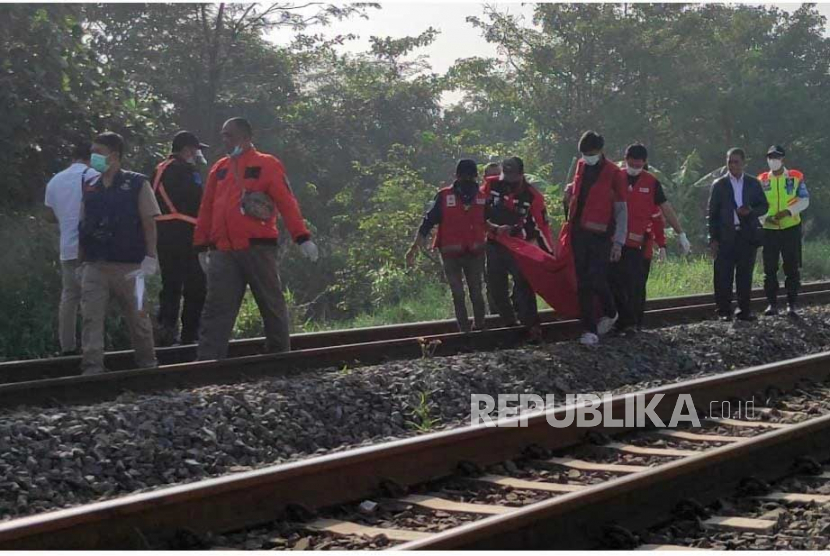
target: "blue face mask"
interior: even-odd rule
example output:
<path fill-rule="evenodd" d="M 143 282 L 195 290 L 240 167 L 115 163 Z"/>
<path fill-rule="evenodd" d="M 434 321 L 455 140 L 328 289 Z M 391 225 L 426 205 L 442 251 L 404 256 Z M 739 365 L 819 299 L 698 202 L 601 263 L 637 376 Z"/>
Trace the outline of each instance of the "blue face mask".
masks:
<path fill-rule="evenodd" d="M 237 145 L 234 148 L 229 154 L 231 157 L 236 157 L 240 156 L 243 152 L 243 151 L 242 147 Z"/>
<path fill-rule="evenodd" d="M 106 172 L 109 167 L 109 163 L 107 161 L 107 157 L 101 154 L 93 153 L 90 159 L 90 164 L 93 169 L 101 173 Z"/>

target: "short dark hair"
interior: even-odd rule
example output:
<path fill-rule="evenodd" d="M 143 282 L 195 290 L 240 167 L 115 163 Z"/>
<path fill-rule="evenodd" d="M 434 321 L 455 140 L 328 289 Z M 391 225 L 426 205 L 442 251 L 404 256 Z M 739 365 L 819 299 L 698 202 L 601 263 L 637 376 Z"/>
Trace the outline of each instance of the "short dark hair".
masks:
<path fill-rule="evenodd" d="M 603 136 L 591 130 L 588 130 L 582 135 L 579 141 L 578 147 L 579 151 L 583 153 L 585 152 L 604 149 L 604 140 Z"/>
<path fill-rule="evenodd" d="M 478 173 L 477 166 L 474 160 L 470 159 L 461 159 L 457 162 L 456 171 L 456 175 L 460 177 L 467 177 L 472 178 L 477 177 Z"/>
<path fill-rule="evenodd" d="M 112 151 L 116 151 L 119 155 L 119 160 L 123 157 L 125 146 L 125 142 L 123 138 L 120 134 L 113 132 L 104 132 L 95 137 L 92 143 L 103 145 Z"/>
<path fill-rule="evenodd" d="M 746 159 L 745 151 L 741 148 L 735 147 L 731 148 L 727 151 L 727 158 L 731 157 L 733 155 L 741 156 L 740 157 L 744 162 Z"/>
<path fill-rule="evenodd" d="M 486 165 L 484 169 L 484 173 L 485 177 L 489 172 L 491 176 L 492 175 L 499 175 L 501 171 L 501 167 L 500 163 L 495 162 L 491 162 Z M 496 170 L 496 172 L 492 173 L 493 170 Z"/>
<path fill-rule="evenodd" d="M 501 165 L 503 174 L 524 174 L 524 166 L 523 161 L 519 156 L 514 156 L 505 159 Z"/>
<path fill-rule="evenodd" d="M 91 155 L 91 143 L 88 141 L 82 141 L 75 144 L 73 148 L 72 154 L 73 160 L 81 160 L 86 161 L 90 159 Z"/>
<path fill-rule="evenodd" d="M 234 117 L 227 120 L 226 124 L 233 124 L 243 131 L 246 137 L 250 138 L 253 134 L 252 126 L 248 120 L 242 117 Z"/>
<path fill-rule="evenodd" d="M 648 156 L 648 152 L 645 146 L 639 143 L 635 143 L 630 145 L 626 149 L 625 154 L 625 158 L 631 158 L 637 160 L 647 160 Z"/>

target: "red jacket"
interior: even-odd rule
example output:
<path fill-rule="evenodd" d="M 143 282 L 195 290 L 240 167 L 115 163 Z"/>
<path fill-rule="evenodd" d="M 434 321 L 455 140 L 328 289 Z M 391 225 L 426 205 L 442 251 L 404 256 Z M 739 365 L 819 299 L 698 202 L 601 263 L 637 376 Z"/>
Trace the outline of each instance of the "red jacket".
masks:
<path fill-rule="evenodd" d="M 438 248 L 444 257 L 460 256 L 469 253 L 479 253 L 484 249 L 486 237 L 485 216 L 485 206 L 488 195 L 479 189 L 469 205 L 465 205 L 452 186 L 444 188 L 439 191 L 438 201 L 441 205 L 441 219 L 434 241 L 434 247 Z"/>
<path fill-rule="evenodd" d="M 309 238 L 310 234 L 305 224 L 297 202 L 289 186 L 282 163 L 274 156 L 262 153 L 250 148 L 237 158 L 224 157 L 211 168 L 200 207 L 194 237 L 194 246 L 211 246 L 223 251 L 248 249 L 251 239 L 276 240 L 278 236 L 277 221 L 277 212 L 282 216 L 293 239 L 299 242 Z M 240 204 L 243 186 L 248 191 L 265 192 L 274 200 L 277 210 L 269 221 L 264 221 L 242 214 Z M 242 183 L 237 183 L 236 176 Z"/>
<path fill-rule="evenodd" d="M 579 224 L 580 228 L 595 233 L 606 233 L 613 220 L 613 206 L 615 202 L 625 202 L 627 194 L 627 180 L 623 171 L 610 160 L 602 159 L 603 166 L 596 181 L 591 187 L 581 213 Z M 583 177 L 586 166 L 583 159 L 578 161 L 573 183 L 573 189 L 568 212 L 568 217 L 571 222 L 576 218 L 579 199 L 583 183 Z"/>
<path fill-rule="evenodd" d="M 658 180 L 651 174 L 644 169 L 628 191 L 627 204 L 628 223 L 627 228 L 626 246 L 639 249 L 643 247 L 647 233 L 647 229 L 651 226 L 653 214 L 660 209 L 654 202 L 655 190 Z"/>

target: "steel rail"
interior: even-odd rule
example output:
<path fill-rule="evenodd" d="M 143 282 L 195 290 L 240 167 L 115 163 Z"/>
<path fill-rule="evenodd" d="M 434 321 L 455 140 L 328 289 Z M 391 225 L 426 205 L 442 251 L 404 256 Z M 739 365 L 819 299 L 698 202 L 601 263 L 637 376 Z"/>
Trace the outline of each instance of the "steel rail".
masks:
<path fill-rule="evenodd" d="M 312 369 L 341 368 L 345 365 L 380 363 L 386 361 L 424 357 L 424 345 L 432 344 L 431 351 L 433 356 L 446 356 L 474 350 L 481 351 L 500 349 L 517 345 L 526 339 L 524 328 L 512 327 L 487 330 L 471 334 L 455 333 L 441 334 L 419 338 L 405 338 L 308 349 L 276 354 L 253 355 L 218 361 L 203 361 L 163 366 L 158 368 L 110 372 L 92 376 L 76 376 L 52 379 L 0 384 L 0 408 L 37 405 L 92 403 L 114 399 L 125 392 L 146 393 L 169 389 L 188 388 L 217 384 L 228 384 L 268 377 L 284 377 Z M 701 320 L 714 314 L 715 304 L 703 304 L 646 311 L 645 321 L 648 326 L 666 326 Z M 542 324 L 544 340 L 559 341 L 576 338 L 583 331 L 578 320 L 564 320 Z M 802 294 L 800 299 L 803 304 L 830 302 L 830 290 Z M 763 298 L 752 301 L 754 306 L 760 307 L 767 303 Z"/>
<path fill-rule="evenodd" d="M 296 334 L 291 336 L 292 350 L 303 350 L 360 343 L 453 333 L 457 331 L 456 320 L 438 320 L 421 322 Z M 0 383 L 18 382 L 75 376 L 80 373 L 80 356 L 75 356 L 0 362 Z M 647 301 L 647 310 L 654 310 L 706 304 L 712 301 L 712 293 L 659 298 Z M 196 345 L 157 348 L 156 352 L 160 365 L 170 365 L 194 361 L 196 357 Z M 261 354 L 264 350 L 265 338 L 252 338 L 232 341 L 229 346 L 229 357 L 233 358 Z M 105 366 L 112 371 L 134 369 L 134 351 L 124 350 L 105 353 Z M 802 293 L 808 293 L 830 290 L 830 282 L 813 282 L 802 285 Z M 542 323 L 560 320 L 553 310 L 543 310 L 539 312 Z M 499 327 L 500 318 L 491 314 L 487 319 L 488 326 Z M 756 288 L 753 292 L 753 298 L 764 298 L 764 291 Z"/>
<path fill-rule="evenodd" d="M 521 456 L 529 446 L 538 445 L 555 451 L 582 443 L 590 430 L 614 436 L 638 428 L 615 422 L 588 429 L 570 425 L 563 428 L 550 428 L 548 418 L 561 421 L 576 408 L 570 405 L 526 416 L 526 426 L 471 426 L 227 476 L 0 523 L 0 549 L 116 549 L 139 548 L 171 538 L 183 529 L 198 534 L 227 532 L 281 519 L 293 504 L 313 510 L 372 497 L 388 480 L 407 487 L 453 474 L 464 461 L 486 466 Z M 756 438 L 740 447 L 712 450 L 715 460 L 696 456 L 667 466 L 668 474 L 658 475 L 650 471 L 627 479 L 533 505 L 498 518 L 487 519 L 404 546 L 408 548 L 545 548 L 553 546 L 583 547 L 596 542 L 596 533 L 605 525 L 614 522 L 631 525 L 665 511 L 682 497 L 717 496 L 740 476 L 746 476 L 749 461 L 755 476 L 766 477 L 782 473 L 790 464 L 789 456 L 825 454 L 830 447 L 830 416 Z M 653 405 L 655 414 L 667 422 L 681 395 L 690 395 L 696 408 L 708 408 L 710 403 L 751 396 L 770 388 L 785 390 L 805 381 L 822 381 L 830 376 L 830 352 L 818 354 L 628 394 L 604 401 L 601 410 L 616 419 L 624 417 L 627 403 L 636 398 Z M 520 425 L 521 417 L 501 420 L 500 425 Z M 713 471 L 711 460 L 719 464 Z"/>
<path fill-rule="evenodd" d="M 664 521 L 678 503 L 690 499 L 700 504 L 709 504 L 739 486 L 741 481 L 750 477 L 770 481 L 784 477 L 791 472 L 798 459 L 808 456 L 825 460 L 830 456 L 830 415 L 818 418 L 746 439 L 653 468 L 516 510 L 505 515 L 488 518 L 397 547 L 398 549 L 463 550 L 500 549 L 582 549 L 599 548 L 610 525 L 636 531 Z"/>

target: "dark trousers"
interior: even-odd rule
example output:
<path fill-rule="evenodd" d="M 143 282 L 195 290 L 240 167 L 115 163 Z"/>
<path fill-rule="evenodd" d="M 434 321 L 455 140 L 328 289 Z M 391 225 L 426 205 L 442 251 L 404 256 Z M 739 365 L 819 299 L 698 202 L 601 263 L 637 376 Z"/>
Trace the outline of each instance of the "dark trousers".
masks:
<path fill-rule="evenodd" d="M 642 249 L 623 246 L 620 261 L 610 264 L 609 279 L 611 289 L 619 315 L 617 326 L 621 329 L 637 324 L 639 309 L 642 304 L 640 300 L 644 295 L 644 286 L 645 282 Z"/>
<path fill-rule="evenodd" d="M 736 234 L 733 240 L 720 242 L 718 252 L 714 264 L 714 283 L 715 299 L 719 314 L 726 315 L 730 314 L 733 292 L 733 282 L 737 293 L 738 309 L 746 314 L 750 313 L 750 305 L 752 277 L 757 251 L 757 247 L 753 245 L 741 234 Z"/>
<path fill-rule="evenodd" d="M 595 300 L 599 298 L 604 316 L 613 317 L 617 311 L 613 296 L 610 289 L 608 277 L 610 260 L 611 238 L 578 229 L 574 229 L 571 241 L 571 245 L 574 258 L 578 295 L 582 324 L 587 332 L 597 333 L 597 321 L 595 307 Z"/>
<path fill-rule="evenodd" d="M 779 286 L 777 272 L 778 274 L 779 256 L 783 261 L 783 269 L 786 277 L 785 284 L 788 303 L 795 304 L 800 286 L 801 243 L 801 224 L 784 230 L 764 230 L 763 254 L 764 278 L 764 288 L 766 296 L 770 304 L 776 303 Z"/>
<path fill-rule="evenodd" d="M 195 343 L 198 339 L 199 324 L 206 294 L 206 281 L 205 276 L 199 264 L 198 257 L 192 246 L 187 244 L 161 244 L 157 246 L 162 283 L 162 287 L 159 298 L 160 304 L 158 319 L 161 337 L 167 341 L 161 343 L 172 343 L 179 318 L 179 312 L 181 307 L 181 341 L 186 344 Z"/>
<path fill-rule="evenodd" d="M 266 341 L 265 350 L 272 353 L 290 350 L 289 317 L 278 270 L 276 246 L 252 245 L 249 249 L 233 251 L 211 251 L 208 269 L 208 294 L 203 313 L 198 350 L 198 360 L 224 359 L 227 355 L 229 341 L 247 287 L 249 286 L 263 319 Z"/>
<path fill-rule="evenodd" d="M 465 332 L 471 330 L 466 305 L 466 298 L 464 286 L 465 280 L 468 288 L 473 311 L 475 326 L 480 329 L 484 327 L 485 311 L 485 306 L 482 288 L 485 262 L 485 253 L 467 254 L 455 257 L 446 257 L 442 258 L 445 275 L 451 290 L 455 314 L 460 330 Z"/>
<path fill-rule="evenodd" d="M 647 297 L 647 284 L 650 273 L 650 269 L 652 260 L 651 258 L 642 257 L 642 271 L 643 275 L 641 285 L 640 295 L 638 299 L 639 304 L 636 309 L 636 323 L 637 327 L 641 327 L 644 319 L 644 315 Z"/>
<path fill-rule="evenodd" d="M 492 295 L 498 312 L 506 325 L 513 325 L 516 321 L 516 311 L 520 322 L 526 326 L 535 326 L 539 321 L 537 305 L 535 293 L 520 271 L 516 262 L 509 250 L 500 244 L 493 242 L 487 242 L 487 280 L 488 288 Z M 509 288 L 509 276 L 513 277 L 514 284 L 513 293 L 513 303 L 511 303 Z M 515 302 L 516 308 L 515 312 L 513 306 Z"/>

